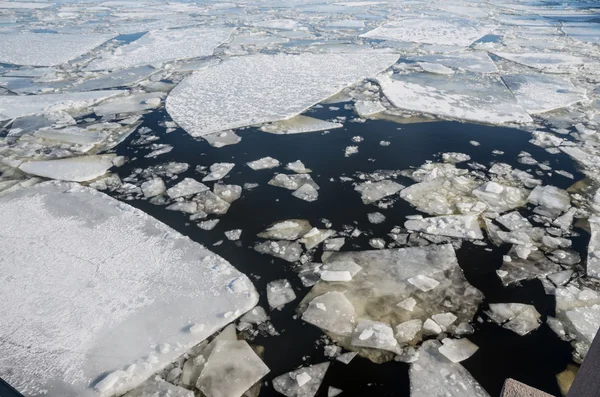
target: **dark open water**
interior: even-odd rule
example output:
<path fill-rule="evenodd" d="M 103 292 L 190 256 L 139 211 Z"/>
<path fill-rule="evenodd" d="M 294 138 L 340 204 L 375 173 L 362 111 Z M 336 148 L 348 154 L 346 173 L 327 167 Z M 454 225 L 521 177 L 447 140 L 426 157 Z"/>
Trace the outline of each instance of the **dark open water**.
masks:
<path fill-rule="evenodd" d="M 167 188 L 186 177 L 201 178 L 194 170 L 197 165 L 209 166 L 216 162 L 233 162 L 237 165 L 223 182 L 230 184 L 259 183 L 259 187 L 251 191 L 246 190 L 212 231 L 201 230 L 184 214 L 142 201 L 128 202 L 224 257 L 237 268 L 251 277 L 261 296 L 260 305 L 268 309 L 265 287 L 272 280 L 288 278 L 299 298 L 280 311 L 270 311 L 272 324 L 280 332 L 279 336 L 257 337 L 254 342 L 265 347 L 264 360 L 272 371 L 265 379 L 269 386 L 262 388 L 261 397 L 280 396 L 270 386 L 270 380 L 301 365 L 320 363 L 327 359 L 323 354 L 322 332 L 317 328 L 294 318 L 296 307 L 309 288 L 304 288 L 289 262 L 256 253 L 252 248 L 258 233 L 274 222 L 292 218 L 307 218 L 312 225 L 322 227 L 321 218 L 329 219 L 337 231 L 345 223 L 373 233 L 349 240 L 341 250 L 369 250 L 368 238 L 385 236 L 396 225 L 403 225 L 406 215 L 420 214 L 402 199 L 386 210 L 364 205 L 351 183 L 341 183 L 338 177 L 383 169 L 398 170 L 419 166 L 439 153 L 453 151 L 467 153 L 475 161 L 489 166 L 493 161 L 501 161 L 523 170 L 532 167 L 517 163 L 517 154 L 524 149 L 539 161 L 547 161 L 550 166 L 573 173 L 576 181 L 582 177 L 566 154 L 552 155 L 529 143 L 530 134 L 516 129 L 450 122 L 403 124 L 371 119 L 365 123 L 346 122 L 344 127 L 325 134 L 318 132 L 294 135 L 271 135 L 252 128 L 236 132 L 242 137 L 242 143 L 217 149 L 202 141 L 197 141 L 180 129 L 166 135 L 158 122 L 171 119 L 163 110 L 145 116 L 144 124 L 162 138 L 159 142 L 175 146 L 171 152 L 153 159 L 143 158 L 149 151 L 129 144 L 138 136 L 136 132 L 117 148 L 117 154 L 138 158 L 117 170 L 122 179 L 134 170 L 172 161 L 189 163 L 189 170 L 167 184 Z M 562 341 L 544 324 L 531 334 L 522 337 L 495 324 L 473 322 L 477 332 L 468 338 L 481 348 L 475 355 L 462 363 L 492 396 L 498 396 L 505 378 L 511 377 L 555 395 L 561 395 L 554 375 L 564 370 L 571 359 L 571 345 Z M 554 314 L 554 296 L 546 296 L 539 280 L 525 282 L 519 287 L 503 288 L 495 272 L 509 247 L 494 248 L 491 253 L 482 247 L 466 243 L 456 253 L 468 280 L 487 296 L 482 309 L 490 302 L 519 302 L 533 304 L 543 317 Z M 318 396 L 326 396 L 328 385 L 345 390 L 343 396 L 409 396 L 408 364 L 396 362 L 377 364 L 357 356 L 348 366 L 333 360 Z M 290 191 L 266 184 L 275 172 L 285 172 L 282 167 L 269 170 L 253 171 L 244 163 L 270 155 L 285 164 L 299 159 L 313 171 L 311 175 L 320 187 L 318 201 L 310 203 L 294 198 Z M 341 110 L 315 109 L 309 115 L 324 119 L 342 115 L 352 119 L 352 113 L 343 109 L 343 104 L 336 104 Z M 556 174 L 540 177 L 544 183 L 566 188 L 574 181 Z M 367 214 L 375 211 L 383 212 L 387 221 L 378 225 L 369 224 Z M 222 233 L 232 229 L 243 229 L 240 242 L 229 242 Z M 587 236 L 580 230 L 583 235 L 574 241 L 574 248 L 584 253 Z M 359 153 L 348 158 L 344 157 L 344 149 L 348 145 L 359 145 Z M 357 134 L 365 140 L 358 144 L 350 140 Z M 392 142 L 387 148 L 378 145 L 383 139 Z M 397 181 L 407 185 L 413 182 L 400 176 Z M 504 150 L 504 155 L 492 155 L 492 150 Z M 472 139 L 481 143 L 477 148 L 469 144 Z M 223 245 L 211 246 L 222 239 Z"/>

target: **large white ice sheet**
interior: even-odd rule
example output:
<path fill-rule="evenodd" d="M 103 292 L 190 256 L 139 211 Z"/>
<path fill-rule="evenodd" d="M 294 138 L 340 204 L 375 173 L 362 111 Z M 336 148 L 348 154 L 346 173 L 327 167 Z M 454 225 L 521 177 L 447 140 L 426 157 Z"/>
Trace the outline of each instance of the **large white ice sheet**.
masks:
<path fill-rule="evenodd" d="M 60 65 L 70 61 L 83 55 L 114 37 L 116 35 L 98 34 L 61 34 L 39 33 L 22 33 L 18 34 L 3 34 L 1 38 L 2 44 L 0 47 L 0 63 L 6 63 L 20 65 L 43 66 L 51 66 Z"/>
<path fill-rule="evenodd" d="M 473 20 L 454 18 L 424 17 L 419 18 L 410 18 L 392 22 L 361 35 L 361 37 L 377 39 L 403 41 L 427 44 L 463 46 L 468 46 L 476 40 L 487 34 L 495 28 L 495 26 L 482 24 Z"/>
<path fill-rule="evenodd" d="M 201 136 L 224 130 L 290 118 L 302 112 L 311 106 L 335 94 L 345 87 L 388 68 L 398 59 L 397 55 L 375 51 L 362 51 L 357 53 L 335 54 L 268 55 L 260 55 L 232 58 L 225 61 L 216 66 L 198 72 L 187 78 L 174 89 L 167 99 L 167 110 L 174 120 L 193 136 Z"/>
<path fill-rule="evenodd" d="M 86 69 L 91 70 L 112 70 L 165 62 L 174 60 L 192 58 L 212 55 L 214 49 L 229 38 L 232 29 L 224 28 L 189 28 L 182 29 L 151 31 L 136 41 L 116 50 L 113 54 L 107 54 L 98 59 L 91 62 Z"/>
<path fill-rule="evenodd" d="M 385 95 L 394 106 L 402 109 L 458 119 L 493 124 L 498 124 L 512 122 L 523 123 L 532 122 L 531 118 L 516 101 L 511 93 L 497 77 L 489 77 L 464 74 L 457 74 L 450 76 L 437 75 L 426 73 L 416 73 L 401 76 L 397 79 L 381 78 L 380 81 Z"/>
<path fill-rule="evenodd" d="M 0 376 L 26 395 L 54 397 L 96 397 L 120 394 L 134 387 L 192 347 L 255 305 L 259 297 L 250 281 L 223 259 L 142 212 L 94 190 L 72 183 L 49 182 L 8 194 L 0 198 L 0 228 L 4 231 L 0 237 L 0 248 L 8 261 L 0 261 L 0 314 Z"/>
<path fill-rule="evenodd" d="M 121 90 L 112 90 L 108 91 L 100 91 L 54 94 L 18 96 L 0 96 L 0 121 L 48 112 L 59 111 L 67 111 L 73 109 L 81 109 L 86 108 L 108 98 L 119 95 L 125 92 Z"/>

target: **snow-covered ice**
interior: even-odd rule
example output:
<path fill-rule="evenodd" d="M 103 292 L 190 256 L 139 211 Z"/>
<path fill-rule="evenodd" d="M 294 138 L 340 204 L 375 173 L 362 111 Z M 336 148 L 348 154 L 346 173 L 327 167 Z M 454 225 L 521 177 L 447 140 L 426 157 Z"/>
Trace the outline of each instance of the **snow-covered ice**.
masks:
<path fill-rule="evenodd" d="M 105 174 L 113 165 L 114 155 L 93 155 L 89 156 L 84 156 L 53 160 L 31 161 L 23 162 L 19 167 L 20 170 L 29 174 L 48 178 L 68 181 L 81 182 L 88 181 L 99 177 Z"/>
<path fill-rule="evenodd" d="M 363 51 L 358 53 L 338 54 L 261 55 L 231 58 L 213 67 L 196 72 L 181 83 L 168 96 L 166 106 L 169 113 L 177 123 L 193 136 L 200 136 L 224 130 L 286 119 L 298 115 L 311 106 L 335 94 L 345 87 L 388 68 L 397 60 L 397 55 L 373 51 Z"/>
<path fill-rule="evenodd" d="M 259 297 L 250 281 L 223 259 L 142 212 L 94 190 L 72 183 L 48 182 L 6 194 L 0 200 L 3 216 L 0 221 L 4 230 L 11 230 L 10 236 L 0 238 L 1 250 L 14 260 L 2 263 L 3 273 L 12 275 L 3 279 L 1 291 L 3 317 L 0 333 L 5 336 L 0 345 L 0 376 L 26 395 L 38 396 L 45 390 L 64 397 L 113 395 L 126 392 L 256 304 Z M 202 330 L 192 333 L 187 329 L 194 324 L 203 324 Z M 153 347 L 166 344 L 175 348 L 160 351 Z M 51 353 L 61 350 L 60 356 Z"/>
<path fill-rule="evenodd" d="M 281 221 L 274 224 L 269 227 L 264 231 L 258 234 L 258 237 L 267 239 L 286 240 L 294 241 L 302 237 L 312 229 L 312 227 L 308 221 L 300 219 L 291 219 L 289 220 Z"/>
<path fill-rule="evenodd" d="M 296 134 L 329 130 L 343 127 L 343 124 L 323 120 L 303 115 L 299 115 L 289 119 L 267 124 L 261 127 L 261 131 L 279 135 Z"/>
<path fill-rule="evenodd" d="M 251 169 L 256 170 L 270 169 L 274 168 L 279 167 L 280 163 L 279 161 L 271 157 L 265 157 L 263 158 L 249 162 L 247 164 Z"/>
<path fill-rule="evenodd" d="M 0 62 L 4 63 L 20 65 L 41 66 L 55 66 L 63 64 L 75 59 L 85 54 L 116 36 L 109 34 L 65 34 L 43 33 L 19 33 L 17 34 L 2 34 L 2 46 L 0 46 Z"/>
<path fill-rule="evenodd" d="M 199 27 L 192 28 L 150 31 L 136 41 L 116 49 L 111 53 L 105 54 L 88 65 L 86 70 L 111 70 L 127 68 L 138 66 L 158 64 L 174 60 L 199 57 L 212 55 L 214 48 L 227 40 L 232 30 L 227 28 Z"/>

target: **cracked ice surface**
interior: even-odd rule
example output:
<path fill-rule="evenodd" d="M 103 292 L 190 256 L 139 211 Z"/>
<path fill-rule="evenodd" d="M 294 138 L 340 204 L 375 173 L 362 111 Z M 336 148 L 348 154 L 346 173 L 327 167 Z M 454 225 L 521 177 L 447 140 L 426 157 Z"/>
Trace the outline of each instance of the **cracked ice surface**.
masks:
<path fill-rule="evenodd" d="M 361 37 L 386 40 L 392 40 L 441 45 L 468 46 L 474 41 L 490 32 L 495 26 L 484 25 L 473 20 L 449 18 L 423 17 L 422 18 L 406 19 L 390 23 L 361 35 Z"/>
<path fill-rule="evenodd" d="M 258 296 L 250 281 L 220 257 L 142 212 L 94 190 L 70 183 L 49 182 L 7 194 L 0 199 L 0 207 L 4 215 L 0 220 L 2 230 L 10 230 L 10 234 L 0 237 L 0 248 L 14 260 L 1 264 L 2 274 L 9 275 L 0 282 L 1 309 L 5 318 L 0 325 L 0 333 L 6 337 L 0 342 L 0 376 L 27 395 L 38 396 L 46 390 L 52 395 L 68 397 L 112 395 L 126 392 L 256 304 Z M 156 350 L 152 345 L 170 345 L 171 349 Z M 194 334 L 187 329 L 194 324 L 202 324 Z"/>
<path fill-rule="evenodd" d="M 298 115 L 311 106 L 335 94 L 345 87 L 384 70 L 396 62 L 398 55 L 366 50 L 361 52 L 341 54 L 262 55 L 231 58 L 215 66 L 195 73 L 179 84 L 167 98 L 166 106 L 170 116 L 192 136 L 201 136 L 224 130 L 286 119 Z"/>
<path fill-rule="evenodd" d="M 424 73 L 401 75 L 401 80 L 391 79 L 384 76 L 379 79 L 383 89 L 383 93 L 394 106 L 406 110 L 433 114 L 439 116 L 493 124 L 498 124 L 512 122 L 523 123 L 532 122 L 531 118 L 517 102 L 511 93 L 497 76 L 480 76 L 465 74 L 447 76 Z"/>
<path fill-rule="evenodd" d="M 6 63 L 20 65 L 43 66 L 56 66 L 66 63 L 83 55 L 116 36 L 115 35 L 99 34 L 59 34 L 37 33 L 21 33 L 19 34 L 3 34 L 0 49 L 0 63 Z"/>
<path fill-rule="evenodd" d="M 127 68 L 152 64 L 156 64 L 174 60 L 192 58 L 212 55 L 214 49 L 229 38 L 232 29 L 220 28 L 190 28 L 182 29 L 151 31 L 136 41 L 125 46 L 116 49 L 113 54 L 105 54 L 100 58 L 93 61 L 88 65 L 87 70 L 110 70 Z"/>

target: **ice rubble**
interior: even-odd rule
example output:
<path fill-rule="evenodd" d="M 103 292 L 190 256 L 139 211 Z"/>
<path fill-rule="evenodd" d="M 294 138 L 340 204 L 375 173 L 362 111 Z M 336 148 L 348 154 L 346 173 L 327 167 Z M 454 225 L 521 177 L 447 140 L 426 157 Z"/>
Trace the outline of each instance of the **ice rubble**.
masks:
<path fill-rule="evenodd" d="M 412 397 L 489 397 L 489 395 L 463 366 L 457 363 L 452 362 L 441 354 L 438 350 L 441 346 L 440 342 L 433 340 L 424 342 L 419 351 L 419 355 L 417 360 L 411 364 L 409 375 L 410 375 L 410 388 Z"/>
<path fill-rule="evenodd" d="M 323 120 L 303 115 L 299 115 L 288 119 L 264 125 L 260 128 L 262 131 L 274 134 L 284 135 L 289 134 L 295 134 L 313 132 L 329 130 L 343 127 L 343 124 Z"/>
<path fill-rule="evenodd" d="M 94 60 L 87 66 L 85 70 L 112 70 L 147 65 L 153 65 L 180 59 L 192 58 L 212 55 L 214 49 L 229 38 L 232 30 L 227 28 L 199 27 L 179 29 L 150 31 L 134 42 L 118 48 L 111 54 L 105 54 Z"/>
<path fill-rule="evenodd" d="M 296 296 L 288 280 L 282 279 L 269 282 L 267 285 L 267 297 L 269 305 L 271 308 L 275 309 L 283 307 L 286 304 L 296 299 Z"/>
<path fill-rule="evenodd" d="M 479 239 L 483 239 L 483 234 L 480 228 L 477 217 L 472 215 L 456 215 L 452 216 L 444 216 L 410 220 L 406 221 L 404 227 L 409 230 L 425 232 L 429 234 L 453 237 L 462 238 Z"/>
<path fill-rule="evenodd" d="M 520 303 L 494 303 L 489 305 L 490 310 L 486 312 L 491 320 L 516 333 L 521 336 L 528 334 L 540 326 L 539 320 L 541 316 L 537 311 L 534 306 Z"/>
<path fill-rule="evenodd" d="M 404 188 L 404 186 L 395 182 L 388 180 L 382 180 L 384 181 L 374 182 L 368 181 L 363 183 L 356 186 L 355 190 L 361 193 L 361 198 L 364 204 L 371 204 L 376 202 L 384 198 L 392 195 L 396 193 Z"/>
<path fill-rule="evenodd" d="M 3 264 L 3 273 L 12 275 L 2 281 L 4 323 L 0 326 L 5 339 L 0 344 L 0 376 L 27 395 L 38 396 L 45 391 L 66 397 L 80 395 L 94 396 L 119 394 L 135 387 L 189 349 L 255 305 L 259 297 L 248 279 L 219 257 L 140 211 L 93 190 L 73 183 L 49 182 L 7 194 L 0 198 L 2 213 L 11 215 L 2 217 L 2 229 L 11 230 L 11 235 L 0 238 L 3 251 L 15 259 Z M 50 353 L 61 350 L 60 356 Z"/>
<path fill-rule="evenodd" d="M 114 155 L 94 155 L 92 156 L 84 156 L 53 160 L 41 161 L 27 161 L 22 163 L 19 167 L 20 170 L 29 174 L 48 178 L 68 181 L 81 182 L 88 181 L 99 177 L 105 174 L 113 165 Z"/>
<path fill-rule="evenodd" d="M 124 397 L 149 397 L 153 396 L 164 397 L 193 397 L 194 395 L 192 391 L 183 388 L 172 384 L 163 380 L 155 379 L 151 379 L 133 390 L 124 395 Z"/>
<path fill-rule="evenodd" d="M 79 92 L 71 93 L 18 96 L 0 96 L 0 121 L 12 119 L 38 114 L 83 109 L 91 106 L 103 100 L 125 93 L 125 91 L 119 90 L 112 90 L 108 91 Z"/>
<path fill-rule="evenodd" d="M 170 198 L 175 199 L 181 197 L 190 196 L 199 193 L 204 192 L 210 190 L 207 186 L 200 182 L 199 182 L 192 178 L 186 178 L 167 190 L 167 194 Z"/>
<path fill-rule="evenodd" d="M 55 66 L 63 64 L 75 59 L 85 54 L 116 36 L 113 34 L 65 34 L 43 33 L 19 33 L 17 34 L 2 34 L 2 41 L 3 45 L 0 48 L 0 62 L 5 63 L 19 65 L 42 66 Z"/>
<path fill-rule="evenodd" d="M 589 218 L 590 230 L 590 240 L 588 245 L 587 268 L 586 274 L 591 277 L 600 278 L 600 218 L 596 217 Z"/>
<path fill-rule="evenodd" d="M 328 362 L 323 363 L 300 368 L 291 372 L 279 376 L 273 379 L 273 386 L 276 391 L 288 397 L 314 397 L 317 393 L 330 363 Z"/>
<path fill-rule="evenodd" d="M 397 60 L 397 55 L 375 51 L 362 51 L 357 53 L 337 54 L 265 55 L 259 55 L 231 58 L 211 68 L 196 72 L 177 86 L 168 97 L 166 104 L 167 110 L 174 120 L 193 136 L 201 136 L 228 129 L 287 119 L 301 113 L 309 107 L 335 94 L 345 87 L 388 68 Z"/>
<path fill-rule="evenodd" d="M 389 324 L 393 328 L 407 321 L 417 319 L 424 322 L 432 316 L 448 312 L 456 314 L 458 322 L 470 322 L 484 295 L 467 282 L 458 264 L 451 245 L 432 245 L 424 247 L 413 247 L 390 250 L 360 251 L 352 252 L 335 252 L 324 261 L 324 265 L 331 265 L 338 262 L 348 262 L 359 266 L 363 269 L 354 275 L 350 281 L 338 282 L 318 282 L 303 300 L 300 306 L 304 320 L 325 329 L 343 346 L 351 346 L 352 342 L 345 339 L 361 319 Z M 412 311 L 396 305 L 410 297 L 418 302 Z M 429 288 L 421 289 L 414 285 L 421 279 L 430 279 L 437 283 Z M 376 360 L 380 360 L 376 353 L 370 352 L 369 357 Z M 451 333 L 454 329 L 454 325 L 448 325 L 447 330 Z M 446 316 L 437 317 L 443 323 Z M 418 335 L 415 341 L 421 340 Z"/>
<path fill-rule="evenodd" d="M 300 219 L 292 219 L 278 222 L 272 225 L 262 232 L 257 235 L 258 237 L 267 239 L 286 240 L 294 241 L 302 237 L 312 229 L 311 225 L 308 221 Z"/>
<path fill-rule="evenodd" d="M 392 22 L 361 35 L 361 37 L 375 39 L 404 41 L 428 44 L 460 46 L 468 46 L 476 40 L 490 32 L 495 27 L 491 25 L 485 25 L 470 19 L 448 18 L 443 18 L 423 16 L 419 18 L 407 18 Z"/>
<path fill-rule="evenodd" d="M 439 116 L 492 124 L 513 123 L 527 123 L 533 120 L 516 101 L 511 93 L 497 76 L 475 76 L 467 74 L 456 74 L 450 77 L 424 73 L 403 74 L 400 79 L 391 79 L 385 76 L 379 78 L 384 95 L 397 108 L 418 112 L 433 114 Z"/>

